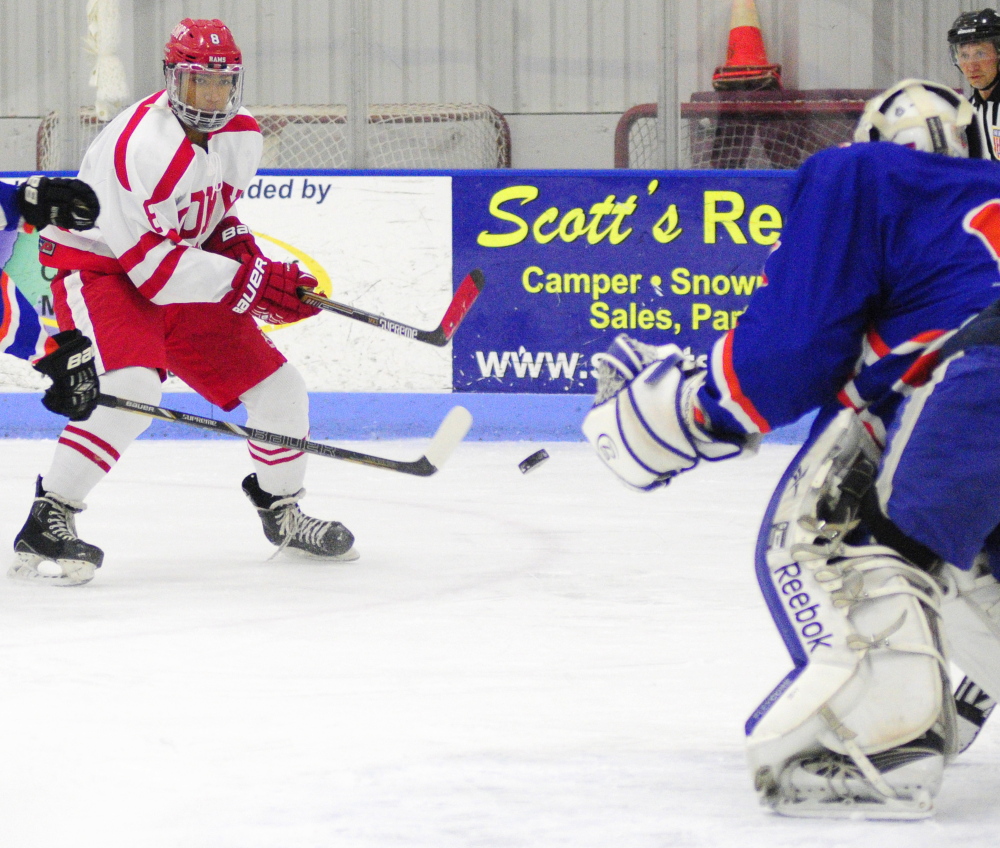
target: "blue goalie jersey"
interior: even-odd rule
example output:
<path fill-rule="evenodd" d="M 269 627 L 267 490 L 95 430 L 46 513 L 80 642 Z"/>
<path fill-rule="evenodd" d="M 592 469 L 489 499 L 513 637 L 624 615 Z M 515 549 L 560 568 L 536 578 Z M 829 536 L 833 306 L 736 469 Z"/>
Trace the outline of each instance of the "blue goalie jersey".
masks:
<path fill-rule="evenodd" d="M 16 198 L 17 188 L 7 183 L 0 182 L 0 230 L 13 230 L 17 228 L 20 218 Z"/>
<path fill-rule="evenodd" d="M 715 432 L 740 436 L 792 423 L 811 410 L 836 402 L 857 410 L 874 436 L 884 445 L 887 424 L 910 387 L 923 383 L 938 361 L 938 351 L 959 326 L 1000 297 L 1000 169 L 991 161 L 947 158 L 888 143 L 867 143 L 824 151 L 810 158 L 800 169 L 792 188 L 782 239 L 765 263 L 765 286 L 755 292 L 737 326 L 714 344 L 707 381 L 698 396 Z"/>

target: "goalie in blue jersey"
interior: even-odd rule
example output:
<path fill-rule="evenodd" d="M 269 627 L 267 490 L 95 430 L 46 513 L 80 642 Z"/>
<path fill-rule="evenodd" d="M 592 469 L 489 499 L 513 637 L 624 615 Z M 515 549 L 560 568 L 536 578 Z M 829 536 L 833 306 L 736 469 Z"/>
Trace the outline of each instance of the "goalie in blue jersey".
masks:
<path fill-rule="evenodd" d="M 766 286 L 756 291 L 738 325 L 714 344 L 707 370 L 694 367 L 674 344 L 654 347 L 620 336 L 600 359 L 597 398 L 582 427 L 605 464 L 630 486 L 653 490 L 700 463 L 754 453 L 762 434 L 818 409 L 810 435 L 775 490 L 758 537 L 756 565 L 760 586 L 795 667 L 751 717 L 746 728 L 751 773 L 762 803 L 780 813 L 794 816 L 908 819 L 930 816 L 945 766 L 960 747 L 948 669 L 952 661 L 989 694 L 1000 691 L 1000 400 L 1000 169 L 979 157 L 984 140 L 970 104 L 951 89 L 931 82 L 907 79 L 868 104 L 855 135 L 856 144 L 818 153 L 802 165 L 793 184 L 781 241 L 765 263 Z"/>
<path fill-rule="evenodd" d="M 90 186 L 78 179 L 35 175 L 16 187 L 0 181 L 0 230 L 16 230 L 22 220 L 39 229 L 51 225 L 66 229 L 85 230 L 94 227 L 99 211 L 99 201 Z M 98 382 L 91 342 L 77 330 L 57 334 L 45 342 L 46 355 L 34 363 L 34 368 L 51 379 L 52 383 L 43 395 L 42 403 L 48 410 L 75 420 L 86 419 L 97 404 Z M 37 346 L 33 343 L 27 348 L 33 350 Z M 0 303 L 0 319 L 3 311 Z"/>

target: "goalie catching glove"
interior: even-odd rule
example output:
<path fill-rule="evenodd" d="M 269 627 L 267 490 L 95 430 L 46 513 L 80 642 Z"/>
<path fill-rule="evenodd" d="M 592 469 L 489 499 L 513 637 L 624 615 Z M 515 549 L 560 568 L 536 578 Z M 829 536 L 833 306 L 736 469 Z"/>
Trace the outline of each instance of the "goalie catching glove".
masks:
<path fill-rule="evenodd" d="M 621 333 L 606 352 L 595 356 L 598 383 L 595 404 L 586 417 L 582 429 L 604 463 L 630 487 L 646 491 L 668 484 L 673 477 L 694 467 L 702 459 L 715 461 L 740 455 L 746 447 L 756 451 L 756 443 L 743 445 L 721 440 L 711 435 L 698 421 L 704 418 L 695 396 L 705 380 L 705 371 L 689 365 L 683 352 L 675 345 L 654 346 L 638 342 Z"/>
<path fill-rule="evenodd" d="M 51 224 L 66 229 L 86 230 L 94 227 L 100 210 L 99 200 L 93 190 L 87 183 L 75 178 L 50 178 L 35 174 L 17 188 L 18 207 L 22 216 L 27 223 L 39 229 Z"/>
<path fill-rule="evenodd" d="M 33 366 L 36 370 L 52 379 L 52 384 L 43 395 L 42 403 L 49 411 L 65 416 L 74 421 L 80 421 L 88 418 L 96 406 L 99 394 L 99 384 L 92 342 L 77 329 L 56 334 L 53 339 L 59 345 L 58 349 L 38 360 Z"/>

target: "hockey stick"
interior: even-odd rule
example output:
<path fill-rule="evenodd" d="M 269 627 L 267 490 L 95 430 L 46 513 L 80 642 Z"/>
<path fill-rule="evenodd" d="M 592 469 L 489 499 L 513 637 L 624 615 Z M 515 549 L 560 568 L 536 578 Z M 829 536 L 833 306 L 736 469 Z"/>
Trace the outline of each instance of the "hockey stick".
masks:
<path fill-rule="evenodd" d="M 443 419 L 424 454 L 414 461 L 392 460 L 306 440 L 199 416 L 109 395 L 101 394 L 98 398 L 98 404 L 172 422 L 237 436 L 255 441 L 289 448 L 326 457 L 423 477 L 431 476 L 438 471 L 471 427 L 472 415 L 462 406 L 454 406 Z"/>
<path fill-rule="evenodd" d="M 304 303 L 360 321 L 398 335 L 440 347 L 447 344 L 483 289 L 486 281 L 480 269 L 474 269 L 463 279 L 437 328 L 431 331 L 423 330 L 347 305 L 330 300 L 304 287 L 298 289 L 298 296 Z"/>

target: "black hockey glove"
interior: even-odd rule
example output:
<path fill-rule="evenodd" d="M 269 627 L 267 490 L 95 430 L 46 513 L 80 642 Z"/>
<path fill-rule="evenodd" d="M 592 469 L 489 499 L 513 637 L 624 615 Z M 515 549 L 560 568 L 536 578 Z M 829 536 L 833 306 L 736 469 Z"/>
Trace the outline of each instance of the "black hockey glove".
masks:
<path fill-rule="evenodd" d="M 19 209 L 26 222 L 38 228 L 51 224 L 68 229 L 86 230 L 94 227 L 100 210 L 98 198 L 91 187 L 86 183 L 76 178 L 51 178 L 35 175 L 19 186 L 17 194 Z"/>
<path fill-rule="evenodd" d="M 57 334 L 53 337 L 60 347 L 36 362 L 33 368 L 52 379 L 53 383 L 46 391 L 42 399 L 43 405 L 50 411 L 76 421 L 86 420 L 97 405 L 99 393 L 99 384 L 91 341 L 78 330 L 71 330 Z"/>

